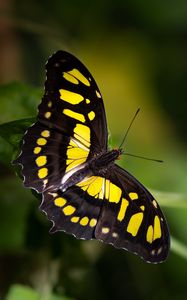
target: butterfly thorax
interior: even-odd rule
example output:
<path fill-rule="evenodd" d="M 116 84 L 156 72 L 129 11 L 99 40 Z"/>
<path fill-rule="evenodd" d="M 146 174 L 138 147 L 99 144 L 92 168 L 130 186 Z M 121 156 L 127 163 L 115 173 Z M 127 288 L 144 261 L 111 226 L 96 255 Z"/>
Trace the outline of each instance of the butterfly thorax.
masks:
<path fill-rule="evenodd" d="M 60 189 L 64 192 L 69 188 L 78 183 L 84 179 L 94 175 L 97 176 L 101 175 L 104 176 L 116 159 L 118 159 L 121 154 L 122 154 L 122 150 L 120 149 L 113 149 L 97 155 L 93 157 L 87 162 L 78 168 L 78 170 L 76 167 L 73 173 L 71 170 L 66 178 L 66 175 L 63 177 L 68 179 L 67 180 L 63 180 Z"/>
<path fill-rule="evenodd" d="M 107 170 L 109 166 L 114 163 L 115 160 L 119 158 L 119 157 L 122 153 L 122 150 L 120 149 L 112 149 L 114 150 L 110 150 L 98 155 L 92 159 L 91 160 L 89 163 L 89 167 L 93 172 L 94 175 L 101 175 L 106 168 Z"/>

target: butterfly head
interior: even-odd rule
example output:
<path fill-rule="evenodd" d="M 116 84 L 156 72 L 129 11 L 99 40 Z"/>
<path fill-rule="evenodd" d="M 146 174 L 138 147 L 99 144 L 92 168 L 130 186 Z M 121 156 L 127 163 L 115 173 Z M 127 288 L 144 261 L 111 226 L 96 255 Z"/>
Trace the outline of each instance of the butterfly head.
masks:
<path fill-rule="evenodd" d="M 124 152 L 125 151 L 121 148 L 114 148 L 112 151 L 115 158 L 113 159 L 116 160 L 120 160 L 122 155 Z"/>

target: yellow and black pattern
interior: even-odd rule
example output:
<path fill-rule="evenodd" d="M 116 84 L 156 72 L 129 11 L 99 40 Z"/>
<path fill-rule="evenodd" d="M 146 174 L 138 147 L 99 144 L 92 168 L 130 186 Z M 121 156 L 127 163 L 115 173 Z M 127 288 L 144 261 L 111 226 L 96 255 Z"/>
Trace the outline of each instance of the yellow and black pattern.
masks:
<path fill-rule="evenodd" d="M 59 51 L 50 57 L 46 65 L 47 75 L 45 86 L 45 93 L 39 108 L 38 119 L 36 123 L 28 129 L 24 136 L 23 144 L 20 155 L 15 162 L 22 165 L 22 171 L 25 186 L 36 189 L 43 197 L 40 209 L 46 213 L 49 220 L 53 222 L 52 232 L 61 230 L 82 239 L 98 239 L 113 245 L 117 248 L 122 248 L 137 254 L 148 262 L 156 263 L 164 261 L 167 257 L 170 244 L 168 227 L 162 212 L 153 196 L 131 175 L 113 162 L 122 154 L 122 149 L 108 150 L 107 143 L 108 136 L 105 112 L 102 98 L 99 90 L 92 76 L 82 63 L 69 53 L 63 51 Z"/>
<path fill-rule="evenodd" d="M 91 149 L 92 151 L 92 145 L 94 145 L 93 153 L 103 151 L 103 149 L 107 149 L 107 129 L 105 112 L 102 98 L 99 90 L 93 78 L 89 72 L 80 61 L 79 61 L 72 55 L 66 52 L 59 51 L 54 55 L 50 57 L 46 65 L 47 73 L 47 79 L 45 85 L 45 93 L 42 102 L 39 106 L 39 113 L 38 117 L 41 122 L 58 130 L 68 136 L 72 136 L 75 128 L 77 125 L 76 134 L 81 137 L 83 131 L 87 131 L 86 136 L 90 141 L 92 138 Z M 81 126 L 77 124 L 83 124 Z M 79 132 L 79 127 L 80 129 L 80 135 Z M 89 134 L 92 135 L 90 138 Z"/>
<path fill-rule="evenodd" d="M 63 136 L 58 132 L 50 129 L 45 126 L 39 122 L 36 122 L 33 126 L 29 127 L 24 137 L 24 142 L 22 147 L 22 151 L 20 155 L 15 161 L 14 163 L 20 163 L 22 166 L 22 173 L 24 177 L 24 184 L 26 187 L 30 187 L 34 189 L 38 192 L 41 192 L 45 190 L 49 187 L 55 189 L 59 187 L 61 183 L 61 177 L 65 173 L 66 167 L 66 156 L 67 148 L 70 142 L 70 138 L 64 135 Z"/>
<path fill-rule="evenodd" d="M 47 212 L 48 219 L 53 221 L 53 226 L 51 232 L 62 230 L 68 233 L 72 234 L 78 238 L 85 239 L 90 239 L 94 238 L 95 229 L 100 212 L 102 203 L 99 201 L 97 201 L 82 190 L 75 186 L 70 189 L 64 192 L 58 190 L 54 193 L 47 191 L 43 194 L 43 199 L 42 203 L 40 207 L 43 211 Z"/>
<path fill-rule="evenodd" d="M 45 85 L 45 93 L 42 102 L 39 106 L 38 120 L 34 125 L 29 128 L 25 134 L 21 153 L 15 163 L 19 163 L 23 166 L 24 185 L 35 189 L 36 191 L 41 192 L 49 188 L 57 189 L 60 185 L 63 177 L 66 173 L 79 164 L 84 163 L 90 154 L 98 153 L 104 149 L 107 149 L 107 131 L 106 120 L 103 102 L 100 92 L 93 78 L 83 64 L 70 54 L 59 51 L 49 59 L 46 66 L 47 74 L 47 79 Z"/>
<path fill-rule="evenodd" d="M 53 226 L 51 230 L 53 232 L 61 230 L 72 234 L 78 238 L 87 239 L 95 238 L 113 245 L 117 248 L 123 248 L 139 255 L 148 262 L 159 262 L 165 259 L 168 252 L 169 238 L 166 221 L 156 201 L 148 191 L 134 178 L 128 173 L 115 164 L 107 175 L 108 179 L 98 176 L 92 176 L 83 180 L 66 191 L 59 190 L 53 193 L 46 191 L 43 195 L 43 201 L 41 205 L 41 209 L 47 212 L 48 218 L 53 221 Z"/>
<path fill-rule="evenodd" d="M 159 262 L 164 260 L 168 254 L 169 240 L 169 236 L 165 219 L 160 209 L 158 204 L 151 194 L 130 174 L 118 166 L 114 165 L 109 175 L 110 181 L 115 182 L 116 186 L 120 189 L 116 197 L 109 198 L 108 201 L 104 201 L 100 216 L 95 233 L 95 237 L 113 245 L 118 248 L 123 248 L 139 255 L 147 261 L 152 262 Z M 109 186 L 109 196 L 111 192 L 111 188 Z M 112 193 L 114 188 L 112 187 Z"/>

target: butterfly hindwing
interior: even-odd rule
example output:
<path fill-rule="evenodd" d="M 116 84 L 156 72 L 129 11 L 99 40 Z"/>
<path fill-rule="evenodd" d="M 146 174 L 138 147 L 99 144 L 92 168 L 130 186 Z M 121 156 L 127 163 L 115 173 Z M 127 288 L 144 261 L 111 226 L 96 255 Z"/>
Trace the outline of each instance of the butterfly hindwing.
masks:
<path fill-rule="evenodd" d="M 48 219 L 53 222 L 53 226 L 50 232 L 53 232 L 61 230 L 73 235 L 78 238 L 85 239 L 90 239 L 94 238 L 94 233 L 96 224 L 99 217 L 100 209 L 102 204 L 100 200 L 96 200 L 83 190 L 81 190 L 78 186 L 74 186 L 65 192 L 58 190 L 54 192 L 47 191 L 43 193 L 43 200 L 40 209 L 44 211 L 47 215 Z"/>
<path fill-rule="evenodd" d="M 113 184 L 121 190 L 120 194 L 115 199 L 115 196 L 110 199 L 110 195 L 108 201 L 104 200 L 103 204 L 95 232 L 95 237 L 105 242 L 113 244 L 116 248 L 124 248 L 142 257 L 146 261 L 154 263 L 160 262 L 165 260 L 168 254 L 170 244 L 168 227 L 163 214 L 158 204 L 151 194 L 130 174 L 115 164 L 111 169 L 109 174 L 106 175 Z"/>
<path fill-rule="evenodd" d="M 98 176 L 92 176 L 83 180 L 63 193 L 59 189 L 56 193 L 46 192 L 43 195 L 43 200 L 41 208 L 53 222 L 52 232 L 62 230 L 74 235 L 78 238 L 87 239 L 95 238 L 113 245 L 117 248 L 122 248 L 139 255 L 145 260 L 149 262 L 156 263 L 165 260 L 168 254 L 169 244 L 169 233 L 165 219 L 156 201 L 150 193 L 131 175 L 116 165 L 114 165 L 104 177 Z"/>

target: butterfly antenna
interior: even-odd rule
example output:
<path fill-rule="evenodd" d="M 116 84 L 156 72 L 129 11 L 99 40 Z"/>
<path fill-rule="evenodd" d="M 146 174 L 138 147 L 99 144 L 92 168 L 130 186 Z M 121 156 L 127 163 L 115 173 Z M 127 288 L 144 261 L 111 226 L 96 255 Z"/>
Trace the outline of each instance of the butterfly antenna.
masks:
<path fill-rule="evenodd" d="M 148 158 L 143 156 L 136 155 L 128 153 L 124 153 L 124 155 L 133 156 L 131 157 L 141 158 L 141 159 L 153 161 L 161 163 L 164 161 L 162 160 L 152 158 Z"/>
<path fill-rule="evenodd" d="M 122 147 L 122 146 L 124 143 L 126 139 L 130 129 L 132 125 L 140 110 L 140 109 L 139 107 L 135 114 L 130 123 L 129 127 L 128 127 L 126 132 L 120 145 L 119 148 L 120 150 Z"/>
<path fill-rule="evenodd" d="M 140 109 L 139 107 L 135 114 L 130 123 L 128 128 L 127 129 L 122 141 L 119 147 L 120 150 L 126 139 L 131 127 L 132 127 L 132 125 L 140 110 Z M 163 161 L 163 160 L 151 158 L 149 158 L 142 156 L 136 155 L 129 153 L 124 153 L 124 155 L 127 155 L 133 157 L 140 158 L 146 160 L 157 162 L 162 163 Z"/>

